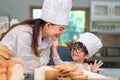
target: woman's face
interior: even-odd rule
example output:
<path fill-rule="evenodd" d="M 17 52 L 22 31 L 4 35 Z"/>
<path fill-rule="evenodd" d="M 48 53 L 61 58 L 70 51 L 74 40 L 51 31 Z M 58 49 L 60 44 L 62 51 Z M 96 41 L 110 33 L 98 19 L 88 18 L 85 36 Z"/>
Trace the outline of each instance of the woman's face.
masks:
<path fill-rule="evenodd" d="M 55 40 L 59 38 L 62 33 L 63 35 L 64 31 L 64 29 L 67 27 L 64 25 L 56 25 L 49 23 L 46 24 L 45 32 L 45 36 L 48 37 L 49 37 L 53 40 Z"/>

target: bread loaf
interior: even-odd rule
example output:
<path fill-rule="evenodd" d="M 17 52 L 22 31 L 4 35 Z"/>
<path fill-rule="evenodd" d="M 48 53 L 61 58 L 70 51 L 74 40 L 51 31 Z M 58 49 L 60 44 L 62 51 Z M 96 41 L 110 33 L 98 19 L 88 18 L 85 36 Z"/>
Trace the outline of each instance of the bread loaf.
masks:
<path fill-rule="evenodd" d="M 22 63 L 14 61 L 15 60 L 0 60 L 0 80 L 24 80 L 24 67 Z"/>
<path fill-rule="evenodd" d="M 0 80 L 7 80 L 7 65 L 8 67 L 6 60 L 0 60 Z"/>
<path fill-rule="evenodd" d="M 7 74 L 7 69 L 5 68 L 0 68 L 0 80 L 7 80 L 7 75 L 6 72 Z"/>
<path fill-rule="evenodd" d="M 12 60 L 8 60 L 8 67 L 7 76 L 8 80 L 24 80 L 24 68 L 23 64 L 22 64 L 19 62 L 14 61 Z"/>

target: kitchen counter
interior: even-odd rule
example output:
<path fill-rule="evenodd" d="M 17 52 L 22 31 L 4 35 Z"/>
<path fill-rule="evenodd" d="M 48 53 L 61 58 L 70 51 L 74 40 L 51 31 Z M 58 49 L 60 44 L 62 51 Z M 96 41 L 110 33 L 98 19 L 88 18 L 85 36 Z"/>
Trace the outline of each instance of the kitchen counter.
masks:
<path fill-rule="evenodd" d="M 120 78 L 120 68 L 102 68 L 104 69 L 99 72 L 99 73 L 103 75 L 112 77 L 119 78 Z"/>

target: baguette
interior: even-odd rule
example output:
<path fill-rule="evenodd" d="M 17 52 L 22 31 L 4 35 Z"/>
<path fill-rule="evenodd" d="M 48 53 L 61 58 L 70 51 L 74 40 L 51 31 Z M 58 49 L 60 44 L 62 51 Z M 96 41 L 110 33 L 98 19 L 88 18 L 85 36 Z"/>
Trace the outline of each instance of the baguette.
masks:
<path fill-rule="evenodd" d="M 6 58 L 0 55 L 0 60 L 5 60 L 9 58 Z"/>
<path fill-rule="evenodd" d="M 45 80 L 54 80 L 57 76 L 58 78 L 58 71 L 59 73 L 58 69 L 56 69 L 51 66 L 46 66 L 44 67 L 45 69 Z"/>
<path fill-rule="evenodd" d="M 11 56 L 15 56 L 13 52 L 9 50 L 7 46 L 1 45 L 0 46 L 0 57 L 1 55 L 0 59 L 6 59 L 4 60 L 9 59 L 10 59 Z"/>
<path fill-rule="evenodd" d="M 10 59 L 10 56 L 6 53 L 4 51 L 0 50 L 0 59 L 2 60 L 6 60 Z"/>
<path fill-rule="evenodd" d="M 66 73 L 59 74 L 59 77 L 69 77 L 78 76 L 82 76 L 83 74 L 83 72 L 82 71 L 78 72 L 74 71 L 72 72 L 71 70 L 70 72 L 66 72 Z"/>
<path fill-rule="evenodd" d="M 77 67 L 73 64 L 59 64 L 61 65 L 56 65 L 54 68 L 58 69 L 60 73 L 64 73 L 77 70 Z"/>
<path fill-rule="evenodd" d="M 84 75 L 83 74 L 83 72 L 81 71 L 77 72 L 79 71 L 75 71 L 77 70 L 77 66 L 74 64 L 59 64 L 61 65 L 57 65 L 53 67 L 59 70 L 59 72 L 58 76 L 63 78 L 66 77 L 80 76 Z"/>
<path fill-rule="evenodd" d="M 7 46 L 1 45 L 0 46 L 0 50 L 4 51 L 6 53 L 11 56 L 15 56 L 11 50 L 9 50 Z"/>
<path fill-rule="evenodd" d="M 74 76 L 73 75 L 72 80 L 88 80 L 88 76 L 86 75 L 82 75 L 80 76 Z M 96 80 L 95 78 L 94 80 Z M 101 80 L 102 80 L 102 79 L 101 78 Z"/>
<path fill-rule="evenodd" d="M 82 76 L 83 74 L 83 72 L 82 71 L 76 72 L 78 71 L 74 72 L 76 71 L 72 72 L 70 72 L 66 74 L 68 77 L 78 76 Z"/>

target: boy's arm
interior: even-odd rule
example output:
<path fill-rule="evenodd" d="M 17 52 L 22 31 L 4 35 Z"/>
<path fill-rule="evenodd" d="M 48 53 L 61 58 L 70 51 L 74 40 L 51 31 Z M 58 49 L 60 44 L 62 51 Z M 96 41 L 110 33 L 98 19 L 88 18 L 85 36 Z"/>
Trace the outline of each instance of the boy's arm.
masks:
<path fill-rule="evenodd" d="M 58 40 L 54 41 L 56 40 L 52 41 L 52 56 L 55 58 L 59 57 L 57 49 L 58 44 Z"/>
<path fill-rule="evenodd" d="M 57 48 L 58 44 L 58 40 L 54 41 L 56 40 L 52 41 L 52 54 L 53 60 L 55 64 L 61 64 L 65 62 L 61 60 L 58 53 Z"/>

